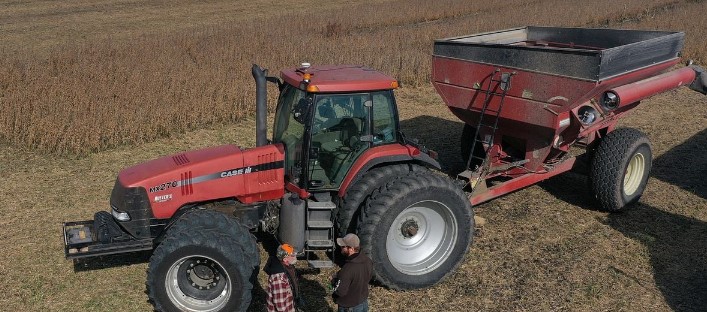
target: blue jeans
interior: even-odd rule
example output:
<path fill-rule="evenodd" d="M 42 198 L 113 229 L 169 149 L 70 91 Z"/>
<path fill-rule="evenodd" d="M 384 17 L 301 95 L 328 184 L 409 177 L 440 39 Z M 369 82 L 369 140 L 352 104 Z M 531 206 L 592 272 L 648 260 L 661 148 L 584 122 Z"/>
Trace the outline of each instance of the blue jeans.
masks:
<path fill-rule="evenodd" d="M 338 312 L 367 312 L 369 311 L 368 306 L 368 300 L 366 299 L 365 301 L 358 305 L 353 307 L 349 307 L 349 308 L 339 306 L 338 308 Z"/>

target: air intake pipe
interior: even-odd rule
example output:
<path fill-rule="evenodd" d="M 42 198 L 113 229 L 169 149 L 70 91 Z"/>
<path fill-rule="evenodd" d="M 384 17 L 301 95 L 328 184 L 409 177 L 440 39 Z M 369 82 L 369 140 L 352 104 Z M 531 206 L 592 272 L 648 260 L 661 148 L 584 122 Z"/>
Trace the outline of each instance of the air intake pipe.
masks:
<path fill-rule="evenodd" d="M 258 147 L 263 146 L 268 144 L 267 139 L 267 87 L 266 85 L 267 81 L 266 77 L 267 69 L 260 68 L 257 64 L 253 64 L 252 70 L 252 74 L 255 80 L 256 88 L 256 146 Z"/>

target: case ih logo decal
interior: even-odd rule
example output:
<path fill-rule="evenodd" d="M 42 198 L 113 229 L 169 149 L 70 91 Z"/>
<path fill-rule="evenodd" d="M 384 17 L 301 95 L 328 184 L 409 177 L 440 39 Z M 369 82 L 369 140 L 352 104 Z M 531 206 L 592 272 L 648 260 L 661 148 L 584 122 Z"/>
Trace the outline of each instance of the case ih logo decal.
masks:
<path fill-rule="evenodd" d="M 180 185 L 178 181 L 170 181 L 151 188 L 149 190 L 150 193 L 167 190 L 168 189 L 179 186 Z"/>
<path fill-rule="evenodd" d="M 251 173 L 252 171 L 252 167 L 248 166 L 250 167 L 235 169 L 227 171 L 221 172 L 220 177 L 222 178 L 234 176 Z"/>
<path fill-rule="evenodd" d="M 248 174 L 257 172 L 284 168 L 284 161 L 276 161 L 278 162 L 273 162 L 239 168 L 231 169 L 215 173 L 199 176 L 191 179 L 187 179 L 179 181 L 175 180 L 171 181 L 149 188 L 149 192 L 151 193 L 163 191 L 180 186 L 200 183 L 222 178 L 226 178 Z M 163 202 L 172 198 L 164 199 Z M 155 201 L 157 201 L 157 197 L 155 197 Z"/>

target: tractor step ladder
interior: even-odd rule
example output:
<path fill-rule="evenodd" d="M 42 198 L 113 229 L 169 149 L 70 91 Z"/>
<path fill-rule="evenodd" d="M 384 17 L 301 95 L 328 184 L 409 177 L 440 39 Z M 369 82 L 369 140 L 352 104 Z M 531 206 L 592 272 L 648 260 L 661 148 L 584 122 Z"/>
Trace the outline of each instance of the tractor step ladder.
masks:
<path fill-rule="evenodd" d="M 307 199 L 306 224 L 306 232 L 305 251 L 307 255 L 307 261 L 310 267 L 315 268 L 329 268 L 334 266 L 334 262 L 328 259 L 324 260 L 317 260 L 309 259 L 313 252 L 322 250 L 334 254 L 335 247 L 334 238 L 334 230 L 333 213 L 336 206 L 331 200 L 330 196 L 327 198 L 318 198 L 322 201 L 316 201 L 312 199 Z"/>
<path fill-rule="evenodd" d="M 469 181 L 472 191 L 483 178 L 489 170 L 490 152 L 494 143 L 495 132 L 498 128 L 499 117 L 502 110 L 506 94 L 511 86 L 511 77 L 516 74 L 515 72 L 507 73 L 501 73 L 500 69 L 496 69 L 491 75 L 485 91 L 485 95 L 478 122 L 476 125 L 469 155 L 464 171 L 458 174 L 457 178 Z M 490 104 L 494 96 L 500 95 L 499 105 L 497 109 L 491 109 Z M 484 153 L 483 157 L 474 155 L 477 144 L 481 144 L 484 148 Z M 483 129 L 487 129 L 491 133 L 483 138 L 478 137 Z M 471 168 L 472 161 L 482 162 L 475 168 Z M 500 89 L 500 94 L 495 90 Z"/>

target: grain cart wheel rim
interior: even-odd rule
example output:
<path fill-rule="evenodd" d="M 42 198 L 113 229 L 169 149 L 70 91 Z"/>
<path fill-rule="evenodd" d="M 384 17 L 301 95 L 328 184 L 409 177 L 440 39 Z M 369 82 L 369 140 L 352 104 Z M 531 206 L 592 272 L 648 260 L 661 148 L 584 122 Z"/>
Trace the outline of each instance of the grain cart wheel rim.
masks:
<path fill-rule="evenodd" d="M 636 153 L 631 159 L 627 167 L 623 182 L 625 195 L 630 196 L 634 194 L 641 184 L 645 173 L 645 159 L 642 153 Z"/>
<path fill-rule="evenodd" d="M 472 209 L 469 201 L 461 189 L 448 178 L 431 173 L 401 177 L 391 180 L 372 193 L 366 203 L 358 223 L 358 234 L 361 240 L 362 252 L 368 255 L 375 264 L 373 271 L 374 279 L 388 287 L 399 290 L 417 289 L 435 284 L 452 272 L 461 264 L 471 243 L 474 226 Z"/>
<path fill-rule="evenodd" d="M 421 275 L 437 269 L 441 263 L 448 258 L 454 247 L 457 240 L 457 221 L 453 213 L 447 205 L 437 201 L 428 200 L 418 202 L 403 210 L 392 223 L 388 231 L 386 249 L 391 264 L 401 272 L 411 275 Z"/>
<path fill-rule="evenodd" d="M 173 264 L 168 270 L 165 280 L 165 287 L 167 295 L 172 302 L 178 307 L 186 311 L 217 311 L 224 307 L 231 295 L 232 289 L 230 278 L 221 264 L 217 261 L 209 257 L 193 256 L 188 256 L 180 259 Z"/>

